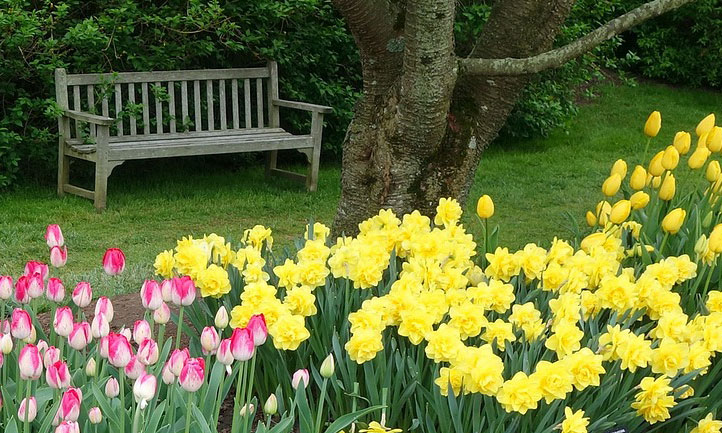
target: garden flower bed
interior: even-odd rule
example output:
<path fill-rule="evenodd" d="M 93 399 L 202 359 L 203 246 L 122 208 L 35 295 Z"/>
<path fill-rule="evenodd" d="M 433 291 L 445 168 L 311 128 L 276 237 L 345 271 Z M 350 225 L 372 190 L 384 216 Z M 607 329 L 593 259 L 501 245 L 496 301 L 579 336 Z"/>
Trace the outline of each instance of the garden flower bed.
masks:
<path fill-rule="evenodd" d="M 722 267 L 717 265 L 722 248 L 722 176 L 717 156 L 722 149 L 722 130 L 709 115 L 695 128 L 696 148 L 689 133 L 679 132 L 672 143 L 655 153 L 646 167 L 616 160 L 601 190 L 601 200 L 586 214 L 589 228 L 579 229 L 571 242 L 555 238 L 547 249 L 530 243 L 516 253 L 497 245 L 498 228 L 493 226 L 494 203 L 488 195 L 478 199 L 479 225 L 473 231 L 460 225 L 461 207 L 454 199 L 441 199 L 433 219 L 415 212 L 400 217 L 386 209 L 361 224 L 358 236 L 331 239 L 328 226 L 311 222 L 292 250 L 274 248 L 272 230 L 259 225 L 245 231 L 238 241 L 212 234 L 199 238 L 185 237 L 155 258 L 155 275 L 138 288 L 141 296 L 93 299 L 92 287 L 84 282 L 63 282 L 53 276 L 53 268 L 63 266 L 73 248 L 66 246 L 59 226 L 47 227 L 50 266 L 38 261 L 29 262 L 19 277 L 1 276 L 0 394 L 3 400 L 0 421 L 5 432 L 235 432 L 313 433 L 409 431 L 428 432 L 605 432 L 616 429 L 631 432 L 720 432 L 719 408 L 722 403 L 722 366 L 715 357 L 722 348 Z M 114 277 L 126 267 L 122 250 L 110 248 L 103 257 L 104 272 Z M 661 114 L 654 112 L 643 127 L 647 140 L 640 162 L 644 160 L 661 126 Z M 49 312 L 37 315 L 35 309 L 49 305 Z M 677 177 L 689 183 L 686 190 L 679 187 Z"/>

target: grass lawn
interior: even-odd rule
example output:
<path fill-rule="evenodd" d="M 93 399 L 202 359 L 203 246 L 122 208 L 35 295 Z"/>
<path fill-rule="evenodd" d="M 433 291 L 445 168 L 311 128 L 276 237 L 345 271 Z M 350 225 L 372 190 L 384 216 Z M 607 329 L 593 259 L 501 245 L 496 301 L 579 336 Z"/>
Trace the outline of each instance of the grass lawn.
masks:
<path fill-rule="evenodd" d="M 339 194 L 340 167 L 331 165 L 322 167 L 318 193 L 307 194 L 300 184 L 280 179 L 267 180 L 257 163 L 234 168 L 225 163 L 159 159 L 152 164 L 126 164 L 118 168 L 109 181 L 108 211 L 96 214 L 90 201 L 76 197 L 56 198 L 54 186 L 24 186 L 0 195 L 0 274 L 18 275 L 27 259 L 47 260 L 47 249 L 43 237 L 45 226 L 50 223 L 61 224 L 69 250 L 68 265 L 57 273 L 71 287 L 81 279 L 89 280 L 99 294 L 135 291 L 149 275 L 153 259 L 158 252 L 174 247 L 176 239 L 189 234 L 197 236 L 213 232 L 239 239 L 243 229 L 259 224 L 272 227 L 277 244 L 287 244 L 301 233 L 309 217 L 331 224 Z M 529 241 L 547 245 L 553 236 L 568 236 L 569 221 L 563 215 L 568 211 L 581 222 L 585 210 L 593 206 L 600 198 L 599 187 L 615 159 L 624 158 L 632 164 L 640 161 L 646 139 L 641 132 L 646 117 L 653 110 L 662 111 L 663 129 L 650 148 L 650 155 L 670 143 L 677 130 L 692 130 L 702 117 L 711 112 L 722 115 L 722 97 L 719 93 L 643 83 L 637 87 L 603 85 L 599 88 L 600 98 L 584 106 L 567 127 L 546 138 L 497 142 L 485 153 L 473 186 L 467 212 L 473 212 L 476 197 L 484 193 L 492 195 L 498 212 L 493 219 L 501 226 L 501 243 L 517 249 Z M 102 274 L 100 263 L 104 249 L 113 246 L 122 248 L 128 257 L 128 271 L 120 278 L 111 279 Z M 473 229 L 478 228 L 471 213 L 465 222 Z"/>

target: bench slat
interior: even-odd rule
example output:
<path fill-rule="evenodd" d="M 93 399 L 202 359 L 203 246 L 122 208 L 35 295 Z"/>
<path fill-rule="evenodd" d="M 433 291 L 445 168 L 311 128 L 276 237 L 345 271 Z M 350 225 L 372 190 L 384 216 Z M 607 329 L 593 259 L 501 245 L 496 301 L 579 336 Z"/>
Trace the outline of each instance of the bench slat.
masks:
<path fill-rule="evenodd" d="M 207 94 L 206 92 L 207 102 L 207 114 L 208 130 L 213 131 L 215 126 L 214 125 L 214 113 L 213 90 L 213 85 L 212 80 L 208 79 L 210 80 L 206 80 L 206 88 Z"/>
<path fill-rule="evenodd" d="M 168 141 L 176 139 L 187 140 L 197 138 L 214 137 L 221 140 L 225 137 L 236 137 L 251 136 L 255 137 L 271 135 L 280 136 L 290 136 L 291 134 L 281 128 L 265 128 L 263 129 L 251 129 L 227 130 L 221 133 L 220 131 L 180 132 L 173 134 L 152 134 L 145 136 L 138 135 L 134 136 L 127 135 L 120 137 L 110 137 L 109 143 L 120 146 L 125 145 L 132 145 L 139 142 L 154 141 L 162 140 Z M 84 139 L 68 139 L 67 144 L 74 146 L 85 145 Z"/>
<path fill-rule="evenodd" d="M 168 102 L 169 106 L 169 115 L 170 133 L 176 133 L 175 104 L 175 85 L 173 81 L 169 81 L 167 85 L 168 96 L 169 96 Z"/>
<path fill-rule="evenodd" d="M 225 83 L 225 79 L 221 79 L 219 82 L 219 99 L 220 121 L 220 130 L 227 130 L 227 119 L 226 106 Z"/>
<path fill-rule="evenodd" d="M 143 111 L 143 130 L 145 135 L 150 134 L 150 121 L 149 106 L 148 87 L 148 83 L 143 82 L 141 86 L 142 97 Z"/>
<path fill-rule="evenodd" d="M 187 81 L 183 80 L 185 81 L 181 81 L 181 110 L 182 120 L 181 118 L 182 125 L 186 125 L 188 117 L 188 100 Z M 185 126 L 183 129 L 186 130 Z"/>
<path fill-rule="evenodd" d="M 251 121 L 251 109 L 250 86 L 250 80 L 245 78 L 244 83 L 244 104 L 245 122 L 244 127 L 248 129 L 248 128 L 252 128 Z"/>
<path fill-rule="evenodd" d="M 163 122 L 162 103 L 160 99 L 157 94 L 162 88 L 160 82 L 154 82 L 155 88 L 154 94 L 156 115 L 156 131 L 159 135 L 163 133 Z"/>
<path fill-rule="evenodd" d="M 115 112 L 116 110 L 115 116 L 117 120 L 116 124 L 117 126 L 117 135 L 122 136 L 124 131 L 123 130 L 122 105 L 122 93 L 121 84 L 115 84 Z"/>
<path fill-rule="evenodd" d="M 94 85 L 88 85 L 87 88 L 88 111 L 88 112 L 95 115 L 95 104 Z M 92 125 L 90 125 L 90 133 L 91 137 L 95 137 L 95 127 Z"/>
<path fill-rule="evenodd" d="M 264 122 L 264 118 L 263 99 L 263 80 L 259 78 L 260 79 L 256 79 L 256 92 L 257 114 L 257 125 L 259 128 L 263 128 Z"/>
<path fill-rule="evenodd" d="M 80 86 L 75 85 L 77 86 L 73 86 L 73 106 L 75 111 L 81 111 L 80 90 Z M 81 137 L 81 132 L 79 127 L 81 123 L 77 120 L 74 121 L 75 127 L 75 133 L 78 138 Z"/>
<path fill-rule="evenodd" d="M 239 129 L 240 127 L 239 102 L 238 104 L 238 82 L 236 79 L 232 79 L 231 91 L 232 103 L 233 129 Z"/>
<path fill-rule="evenodd" d="M 128 100 L 129 104 L 135 104 L 135 87 L 134 83 L 128 83 Z M 137 128 L 136 117 L 134 113 L 130 113 L 130 135 L 137 135 Z"/>
<path fill-rule="evenodd" d="M 202 129 L 201 106 L 200 97 L 200 84 L 198 80 L 194 80 L 194 106 L 195 128 L 196 131 L 201 131 Z"/>
<path fill-rule="evenodd" d="M 202 80 L 211 79 L 215 80 L 222 79 L 230 79 L 234 78 L 239 79 L 267 78 L 269 75 L 267 68 L 264 67 L 260 68 L 242 68 L 220 69 L 183 70 L 167 71 L 143 72 L 126 72 L 98 74 L 67 74 L 68 85 L 78 85 L 99 84 L 103 82 L 118 83 L 128 83 L 132 82 L 136 83 L 161 81 Z"/>

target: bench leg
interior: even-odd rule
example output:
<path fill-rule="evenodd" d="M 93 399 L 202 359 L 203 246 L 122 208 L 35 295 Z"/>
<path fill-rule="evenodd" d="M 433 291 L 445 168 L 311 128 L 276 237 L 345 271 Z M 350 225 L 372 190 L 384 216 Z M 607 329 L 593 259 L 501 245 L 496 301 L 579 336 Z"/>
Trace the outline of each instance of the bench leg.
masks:
<path fill-rule="evenodd" d="M 320 155 L 320 146 L 318 146 L 313 149 L 311 154 L 308 159 L 309 161 L 309 168 L 306 180 L 306 186 L 309 191 L 313 192 L 317 190 L 318 175 L 319 171 Z"/>
<path fill-rule="evenodd" d="M 266 165 L 265 174 L 266 176 L 270 176 L 272 174 L 272 170 L 277 168 L 277 160 L 278 152 L 277 150 L 273 150 L 266 153 Z"/>
<path fill-rule="evenodd" d="M 64 189 L 64 185 L 69 184 L 69 172 L 70 158 L 62 153 L 58 157 L 58 180 L 57 190 L 58 196 L 62 197 L 65 193 Z"/>
<path fill-rule="evenodd" d="M 106 163 L 100 161 L 96 163 L 95 176 L 94 201 L 94 206 L 98 212 L 102 212 L 106 208 L 107 188 L 107 182 L 110 172 L 109 168 Z"/>

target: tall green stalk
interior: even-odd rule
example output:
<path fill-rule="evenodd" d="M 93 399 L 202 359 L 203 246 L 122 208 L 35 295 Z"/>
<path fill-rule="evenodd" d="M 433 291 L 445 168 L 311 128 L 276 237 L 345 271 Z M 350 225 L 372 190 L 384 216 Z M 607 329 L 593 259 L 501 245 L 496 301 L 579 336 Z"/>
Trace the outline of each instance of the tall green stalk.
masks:
<path fill-rule="evenodd" d="M 176 340 L 175 349 L 179 349 L 180 345 L 181 332 L 182 328 L 183 319 L 184 311 L 184 306 L 180 305 L 177 327 Z"/>
<path fill-rule="evenodd" d="M 120 431 L 125 433 L 125 391 L 124 382 L 125 382 L 124 378 L 125 374 L 122 368 L 118 368 L 119 376 L 119 385 L 120 393 L 119 393 L 121 404 L 121 415 L 120 424 L 121 426 Z"/>
<path fill-rule="evenodd" d="M 187 403 L 187 408 L 185 426 L 185 433 L 189 433 L 190 431 L 190 426 L 192 407 L 192 399 L 193 393 L 191 392 L 187 392 L 188 396 Z"/>
<path fill-rule="evenodd" d="M 29 378 L 26 382 L 26 391 L 25 395 L 26 401 L 25 399 L 26 405 L 25 409 L 24 430 L 25 433 L 30 433 L 29 417 L 30 407 L 29 401 L 31 394 L 31 387 L 32 383 Z"/>
<path fill-rule="evenodd" d="M 319 433 L 321 432 L 321 427 L 322 417 L 327 389 L 327 385 L 328 379 L 324 377 L 322 384 L 319 403 L 318 408 L 314 432 Z"/>

